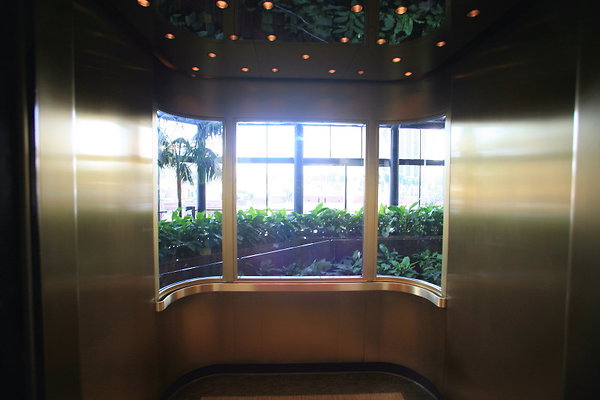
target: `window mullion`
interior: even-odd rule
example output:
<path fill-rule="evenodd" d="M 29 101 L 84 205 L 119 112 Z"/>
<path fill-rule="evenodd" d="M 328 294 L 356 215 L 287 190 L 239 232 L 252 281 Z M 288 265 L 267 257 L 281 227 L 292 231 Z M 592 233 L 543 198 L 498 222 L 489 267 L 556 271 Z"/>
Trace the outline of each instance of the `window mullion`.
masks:
<path fill-rule="evenodd" d="M 366 143 L 365 166 L 365 188 L 363 250 L 363 277 L 368 281 L 373 281 L 376 277 L 376 266 L 378 234 L 377 224 L 378 198 L 378 146 L 379 132 L 378 123 L 368 122 L 366 126 Z"/>
<path fill-rule="evenodd" d="M 235 175 L 236 153 L 236 123 L 229 119 L 225 121 L 223 137 L 224 137 L 223 175 L 222 200 L 223 208 L 222 235 L 223 279 L 227 282 L 233 282 L 237 276 L 237 233 L 236 216 L 237 212 L 236 207 L 236 182 Z"/>

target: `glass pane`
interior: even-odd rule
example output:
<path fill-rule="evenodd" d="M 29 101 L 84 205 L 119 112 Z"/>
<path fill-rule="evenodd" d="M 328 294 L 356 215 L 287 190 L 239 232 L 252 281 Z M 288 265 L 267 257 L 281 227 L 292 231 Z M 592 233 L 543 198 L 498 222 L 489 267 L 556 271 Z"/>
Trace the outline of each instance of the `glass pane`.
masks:
<path fill-rule="evenodd" d="M 362 128 L 358 126 L 350 126 L 346 127 L 342 126 L 331 126 L 331 158 L 359 158 L 363 157 L 363 145 L 362 141 L 363 135 Z"/>
<path fill-rule="evenodd" d="M 294 144 L 295 126 L 291 125 L 272 125 L 267 127 L 267 153 L 268 157 L 294 157 Z"/>
<path fill-rule="evenodd" d="M 222 276 L 221 226 L 222 192 L 221 176 L 223 147 L 221 122 L 189 119 L 158 112 L 159 139 L 158 153 L 159 171 L 159 220 L 158 227 L 160 288 L 188 279 L 215 277 Z"/>
<path fill-rule="evenodd" d="M 398 165 L 398 177 L 392 169 L 384 164 L 391 154 L 391 139 L 390 130 L 380 127 L 380 145 L 379 192 L 378 241 L 377 274 L 381 276 L 393 276 L 420 279 L 437 285 L 441 284 L 444 181 L 445 166 Z M 405 159 L 418 164 L 423 162 L 421 155 L 433 156 L 431 159 L 443 159 L 446 143 L 444 130 L 399 129 L 399 159 Z M 393 190 L 397 196 L 391 196 Z M 435 132 L 430 136 L 426 136 L 431 132 Z"/>
<path fill-rule="evenodd" d="M 420 159 L 420 129 L 399 129 L 399 159 Z"/>
<path fill-rule="evenodd" d="M 433 205 L 442 206 L 444 201 L 444 170 L 443 166 L 428 166 L 422 167 L 421 174 L 421 205 Z"/>
<path fill-rule="evenodd" d="M 304 141 L 294 139 L 296 130 L 293 122 L 286 126 L 266 124 L 270 142 L 272 132 L 277 132 L 285 146 L 304 145 L 305 159 L 292 161 L 296 153 L 294 147 L 289 162 L 280 158 L 289 158 L 290 149 L 275 153 L 279 158 L 275 159 L 269 150 L 266 164 L 259 164 L 249 159 L 238 159 L 237 174 L 238 271 L 240 276 L 263 276 L 283 278 L 302 277 L 360 276 L 362 272 L 362 239 L 364 191 L 365 181 L 362 154 L 364 126 L 316 124 L 303 125 Z M 345 141 L 338 153 L 349 155 L 343 159 L 331 159 L 329 147 L 332 127 L 340 134 L 352 139 Z M 249 201 L 259 197 L 259 192 L 264 194 L 259 201 Z"/>
<path fill-rule="evenodd" d="M 422 143 L 422 158 L 426 159 L 435 160 L 444 160 L 446 151 L 445 132 L 444 130 L 430 129 L 425 129 L 421 131 Z"/>
<path fill-rule="evenodd" d="M 330 132 L 330 126 L 325 126 L 305 125 L 303 129 L 304 131 L 304 158 L 331 158 L 331 150 L 330 145 L 331 141 Z"/>
<path fill-rule="evenodd" d="M 265 125 L 250 125 L 238 124 L 236 135 L 236 154 L 238 158 L 243 157 L 259 157 L 263 158 L 267 156 L 267 150 L 266 146 L 267 142 L 267 129 Z"/>
<path fill-rule="evenodd" d="M 294 168 L 293 164 L 271 164 L 267 166 L 268 172 L 268 192 L 268 201 L 267 208 L 278 210 L 284 209 L 287 211 L 293 211 L 294 178 Z"/>

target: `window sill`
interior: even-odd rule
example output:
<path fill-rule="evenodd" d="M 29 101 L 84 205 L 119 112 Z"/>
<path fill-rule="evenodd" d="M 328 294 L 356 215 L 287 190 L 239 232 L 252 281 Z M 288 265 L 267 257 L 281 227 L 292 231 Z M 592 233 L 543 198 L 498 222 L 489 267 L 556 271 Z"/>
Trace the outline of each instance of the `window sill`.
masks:
<path fill-rule="evenodd" d="M 197 279 L 182 282 L 167 287 L 162 290 L 156 302 L 156 311 L 163 311 L 170 305 L 182 298 L 197 294 L 217 292 L 369 292 L 378 291 L 407 293 L 426 299 L 439 308 L 446 308 L 446 299 L 442 294 L 440 287 L 421 280 L 406 278 L 383 279 L 369 282 L 357 278 L 319 279 L 310 279 L 294 280 L 278 278 L 262 278 L 260 280 L 245 278 L 235 282 L 224 282 L 220 280 Z"/>

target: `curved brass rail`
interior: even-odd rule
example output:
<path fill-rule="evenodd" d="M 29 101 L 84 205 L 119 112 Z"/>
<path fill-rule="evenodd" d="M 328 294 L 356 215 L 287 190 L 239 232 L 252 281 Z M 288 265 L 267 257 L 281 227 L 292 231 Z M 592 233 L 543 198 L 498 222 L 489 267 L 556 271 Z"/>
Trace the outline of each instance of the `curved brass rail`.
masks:
<path fill-rule="evenodd" d="M 156 311 L 162 311 L 176 301 L 185 297 L 196 294 L 216 292 L 353 292 L 376 291 L 386 291 L 406 293 L 424 298 L 440 308 L 446 308 L 446 299 L 442 294 L 441 289 L 437 286 L 424 281 L 407 278 L 400 278 L 372 281 L 368 282 L 351 278 L 334 280 L 303 279 L 294 280 L 277 278 L 265 279 L 260 280 L 244 279 L 234 282 L 225 282 L 217 280 L 197 279 L 185 281 L 165 288 L 156 301 Z"/>

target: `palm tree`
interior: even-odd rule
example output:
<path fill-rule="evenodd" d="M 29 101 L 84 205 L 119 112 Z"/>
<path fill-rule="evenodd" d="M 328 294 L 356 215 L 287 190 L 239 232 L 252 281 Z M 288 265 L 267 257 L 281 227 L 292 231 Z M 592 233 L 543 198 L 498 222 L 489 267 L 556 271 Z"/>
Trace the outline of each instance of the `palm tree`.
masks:
<path fill-rule="evenodd" d="M 216 136 L 222 136 L 222 123 L 217 121 L 199 121 L 196 123 L 197 131 L 193 138 L 193 143 L 191 155 L 194 163 L 196 164 L 198 181 L 197 186 L 197 210 L 200 212 L 206 210 L 206 182 L 212 180 L 221 174 L 220 161 L 220 157 L 212 150 L 206 146 L 207 139 Z"/>
<path fill-rule="evenodd" d="M 185 182 L 193 183 L 192 173 L 189 164 L 191 158 L 193 153 L 193 148 L 187 140 L 181 137 L 180 137 L 171 141 L 172 153 L 172 161 L 171 166 L 175 169 L 177 186 L 178 209 L 182 209 L 182 183 Z"/>

